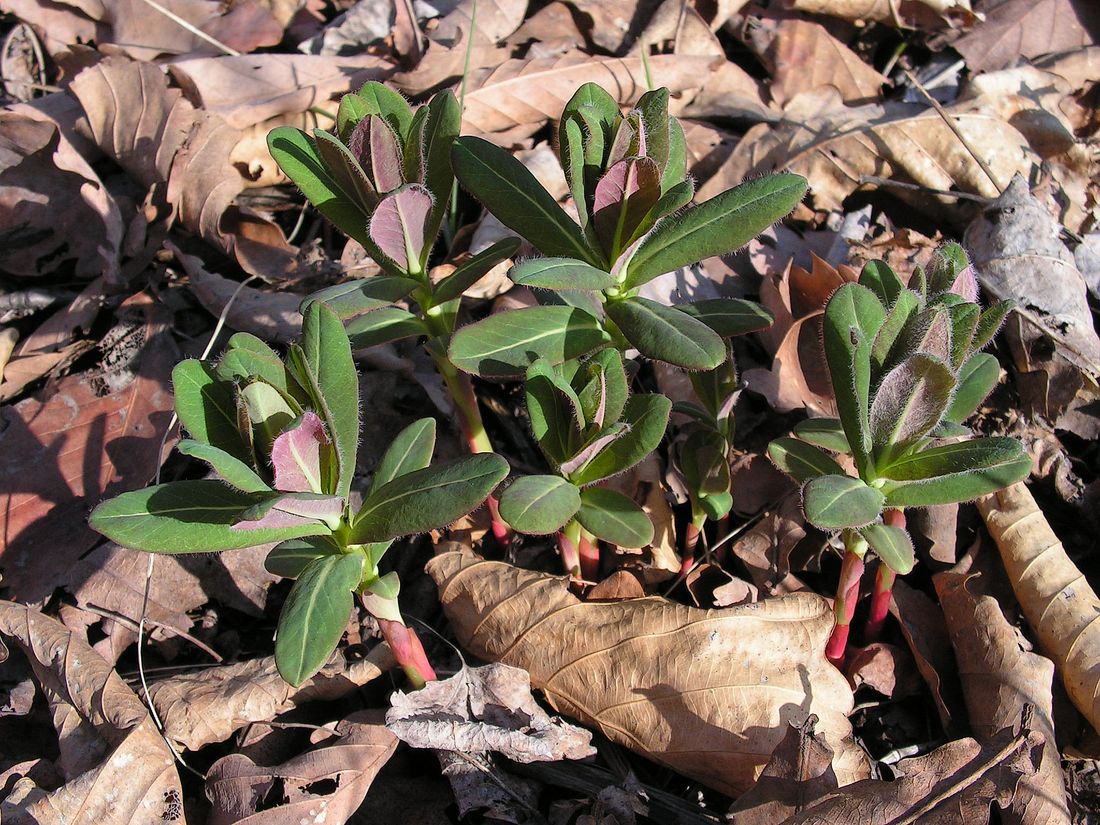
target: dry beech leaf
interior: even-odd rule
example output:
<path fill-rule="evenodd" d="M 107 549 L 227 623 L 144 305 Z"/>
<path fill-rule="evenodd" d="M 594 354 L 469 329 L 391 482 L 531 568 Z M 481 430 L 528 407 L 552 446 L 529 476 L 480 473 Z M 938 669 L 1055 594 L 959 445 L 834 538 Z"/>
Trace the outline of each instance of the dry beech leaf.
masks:
<path fill-rule="evenodd" d="M 831 34 L 823 25 L 807 20 L 789 18 L 778 22 L 769 57 L 776 68 L 770 88 L 773 97 L 778 104 L 782 105 L 800 93 L 827 85 L 835 87 L 847 104 L 864 103 L 880 97 L 881 86 L 888 80 Z"/>
<path fill-rule="evenodd" d="M 993 802 L 1003 809 L 1010 805 L 1020 779 L 1033 773 L 1040 757 L 1044 737 L 1026 727 L 1018 734 L 1007 728 L 983 745 L 969 738 L 952 741 L 926 756 L 903 760 L 895 767 L 901 777 L 891 782 L 869 779 L 850 785 L 783 821 L 783 825 L 830 825 L 834 823 L 860 823 L 864 825 L 890 825 L 901 821 L 918 822 L 922 825 L 984 825 L 990 821 L 990 807 Z"/>
<path fill-rule="evenodd" d="M 1042 55 L 1073 50 L 1096 42 L 1095 34 L 1100 26 L 1100 8 L 1087 0 L 1004 0 L 988 10 L 985 21 L 951 44 L 965 59 L 972 72 L 1001 69 L 1023 58 L 1034 58 Z"/>
<path fill-rule="evenodd" d="M 6 409 L 7 426 L 0 434 L 0 505 L 6 520 L 0 546 L 4 583 L 15 598 L 30 602 L 47 597 L 55 586 L 67 583 L 73 563 L 100 538 L 86 526 L 87 512 L 102 499 L 147 483 L 159 465 L 161 445 L 174 405 L 169 385 L 171 369 L 180 356 L 168 329 L 169 313 L 142 292 L 122 305 L 114 333 L 121 338 L 109 357 L 123 360 L 114 367 L 67 377 L 54 384 L 44 400 L 28 398 Z"/>
<path fill-rule="evenodd" d="M 30 781 L 21 782 L 0 806 L 0 816 L 5 822 L 56 825 L 74 822 L 141 825 L 153 821 L 168 823 L 183 821 L 182 791 L 172 755 L 142 702 L 80 636 L 54 620 L 24 605 L 0 600 L 0 633 L 14 641 L 26 653 L 40 686 L 51 702 L 61 753 L 60 763 L 66 783 L 52 792 L 38 788 Z"/>
<path fill-rule="evenodd" d="M 934 575 L 934 580 L 951 636 L 967 706 L 970 726 L 979 741 L 984 741 L 1020 717 L 1026 705 L 1034 708 L 1034 727 L 1045 739 L 1041 761 L 1035 774 L 1021 780 L 1008 821 L 1022 825 L 1068 825 L 1071 821 L 1052 715 L 1054 666 L 1050 660 L 1029 650 L 1027 642 L 1007 618 L 1006 611 L 993 592 L 995 575 L 1003 579 L 989 552 L 978 552 L 981 543 L 977 543 L 953 570 Z"/>
<path fill-rule="evenodd" d="M 520 668 L 496 663 L 476 668 L 464 667 L 452 677 L 431 683 L 416 692 L 394 694 L 386 718 L 387 728 L 412 747 L 436 749 L 470 754 L 499 753 L 516 762 L 525 763 L 584 758 L 595 755 L 590 732 L 548 715 L 533 699 L 529 674 Z"/>
<path fill-rule="evenodd" d="M 813 14 L 821 14 L 856 21 L 889 23 L 896 26 L 929 29 L 942 28 L 951 18 L 958 18 L 962 21 L 969 21 L 974 18 L 969 0 L 793 0 L 793 9 Z"/>
<path fill-rule="evenodd" d="M 845 663 L 845 669 L 855 690 L 865 687 L 872 689 L 888 698 L 899 698 L 921 694 L 924 690 L 924 684 L 911 656 L 904 649 L 886 643 L 876 642 L 861 648 L 850 648 Z"/>
<path fill-rule="evenodd" d="M 337 724 L 334 736 L 316 748 L 277 766 L 264 768 L 242 754 L 231 754 L 215 762 L 208 772 L 206 793 L 213 807 L 208 825 L 227 825 L 244 822 L 254 825 L 284 825 L 303 822 L 346 822 L 357 810 L 375 777 L 396 748 L 399 740 L 381 724 L 378 711 L 358 711 Z M 315 739 L 330 731 L 319 731 Z"/>
<path fill-rule="evenodd" d="M 787 498 L 774 510 L 765 513 L 755 525 L 731 545 L 730 552 L 745 565 L 756 588 L 770 597 L 810 589 L 791 572 L 789 558 L 792 551 L 807 535 L 799 501 L 793 496 Z"/>
<path fill-rule="evenodd" d="M 96 22 L 79 10 L 75 4 L 44 2 L 44 0 L 6 0 L 4 7 L 5 11 L 31 26 L 41 40 L 46 52 L 51 55 L 68 52 L 74 43 L 87 43 L 96 40 Z M 95 6 L 101 8 L 97 2 Z"/>
<path fill-rule="evenodd" d="M 824 658 L 824 644 L 833 624 L 827 600 L 812 594 L 799 594 L 727 610 L 699 610 L 654 597 L 614 603 L 582 603 L 571 594 L 564 579 L 483 560 L 467 551 L 445 553 L 429 561 L 428 570 L 438 584 L 444 608 L 464 646 L 480 658 L 523 667 L 557 710 L 599 728 L 609 738 L 690 777 L 733 795 L 749 787 L 782 737 L 786 723 L 815 712 L 822 721 L 822 736 L 837 751 L 836 772 L 843 783 L 867 774 L 864 757 L 849 741 L 852 695 L 844 679 Z"/>
<path fill-rule="evenodd" d="M 583 83 L 592 82 L 602 86 L 622 105 L 633 104 L 647 89 L 645 67 L 640 57 L 622 58 L 596 57 L 577 50 L 560 57 L 510 60 L 495 68 L 472 73 L 467 85 L 463 123 L 463 133 L 489 134 L 524 128 L 531 134 L 547 122 L 558 118 L 567 102 Z M 673 92 L 698 88 L 704 83 L 715 64 L 714 57 L 658 55 L 649 59 L 650 71 Z"/>
<path fill-rule="evenodd" d="M 317 673 L 298 688 L 291 687 L 278 673 L 273 656 L 198 670 L 157 681 L 150 686 L 151 699 L 163 723 L 165 735 L 188 750 L 196 750 L 209 744 L 223 741 L 247 724 L 267 721 L 305 702 L 337 699 L 355 691 L 393 667 L 393 657 L 388 647 L 378 643 L 363 659 L 349 661 L 338 651 Z"/>
<path fill-rule="evenodd" d="M 1100 611 L 1100 600 L 1080 571 L 1069 558 L 1025 485 L 1019 482 L 995 494 L 979 499 L 977 505 L 997 546 L 1016 597 L 1043 650 L 1054 662 L 1068 694 L 1076 707 L 1094 728 L 1100 727 L 1100 629 L 1095 620 Z"/>

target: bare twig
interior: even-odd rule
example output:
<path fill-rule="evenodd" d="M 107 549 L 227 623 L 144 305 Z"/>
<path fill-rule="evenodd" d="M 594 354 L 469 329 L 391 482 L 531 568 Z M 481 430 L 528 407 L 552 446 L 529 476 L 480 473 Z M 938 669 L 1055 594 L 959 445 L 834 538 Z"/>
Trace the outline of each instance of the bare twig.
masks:
<path fill-rule="evenodd" d="M 859 185 L 869 184 L 915 191 L 927 194 L 977 202 L 987 205 L 992 199 L 983 196 L 970 193 L 936 189 L 917 184 L 903 182 L 881 177 L 862 175 L 859 180 Z"/>

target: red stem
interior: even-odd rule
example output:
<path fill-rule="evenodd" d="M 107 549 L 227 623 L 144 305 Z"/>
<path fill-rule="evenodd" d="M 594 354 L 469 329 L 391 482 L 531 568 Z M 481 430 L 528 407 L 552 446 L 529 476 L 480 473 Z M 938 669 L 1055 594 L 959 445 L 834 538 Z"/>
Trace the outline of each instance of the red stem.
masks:
<path fill-rule="evenodd" d="M 598 582 L 600 578 L 600 565 L 601 559 L 598 541 L 590 541 L 588 536 L 583 531 L 580 537 L 578 549 L 580 569 L 582 577 L 587 581 Z"/>
<path fill-rule="evenodd" d="M 892 591 L 897 575 L 890 567 L 880 560 L 876 572 L 869 617 L 865 630 L 865 638 L 867 643 L 878 641 L 881 637 L 892 599 Z M 906 519 L 902 509 L 890 508 L 884 511 L 883 520 L 885 524 L 906 530 Z"/>
<path fill-rule="evenodd" d="M 559 550 L 564 568 L 569 575 L 574 578 L 581 578 L 581 564 L 577 546 L 562 530 L 557 535 L 557 539 Z"/>
<path fill-rule="evenodd" d="M 839 667 L 844 661 L 850 625 L 859 595 L 859 586 L 864 567 L 863 558 L 851 550 L 847 550 L 844 557 L 834 606 L 835 626 L 826 648 L 826 655 L 830 662 Z"/>
<path fill-rule="evenodd" d="M 385 640 L 391 649 L 397 662 L 403 669 L 415 689 L 421 689 L 428 681 L 435 681 L 437 677 L 414 630 L 395 620 L 377 619 Z"/>

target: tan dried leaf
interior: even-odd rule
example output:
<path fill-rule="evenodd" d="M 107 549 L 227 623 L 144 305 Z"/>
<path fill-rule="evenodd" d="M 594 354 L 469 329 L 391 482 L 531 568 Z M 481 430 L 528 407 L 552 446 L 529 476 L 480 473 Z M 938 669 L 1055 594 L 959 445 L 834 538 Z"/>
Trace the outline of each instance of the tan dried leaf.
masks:
<path fill-rule="evenodd" d="M 570 594 L 566 580 L 484 560 L 467 551 L 445 553 L 429 561 L 428 570 L 439 586 L 442 603 L 462 643 L 477 657 L 523 667 L 557 710 L 600 728 L 606 736 L 682 773 L 733 795 L 749 787 L 782 737 L 786 723 L 815 712 L 822 720 L 822 735 L 837 752 L 836 771 L 842 782 L 853 781 L 867 770 L 861 753 L 849 742 L 852 695 L 844 679 L 824 658 L 824 643 L 833 623 L 827 601 L 813 594 L 799 594 L 727 610 L 698 610 L 654 597 L 614 603 L 582 603 Z"/>
<path fill-rule="evenodd" d="M 357 810 L 375 777 L 396 748 L 398 741 L 381 723 L 377 711 L 358 711 L 337 724 L 334 736 L 316 748 L 275 767 L 261 767 L 242 754 L 232 754 L 216 761 L 207 774 L 206 794 L 214 807 L 208 825 L 233 825 L 244 821 L 252 825 L 286 825 L 304 822 L 346 822 Z M 319 731 L 314 742 L 330 731 Z M 282 804 L 271 805 L 273 799 Z"/>
<path fill-rule="evenodd" d="M 1025 485 L 1018 483 L 977 501 L 977 505 L 997 546 L 1016 597 L 1043 650 L 1053 660 L 1072 702 L 1094 728 L 1100 726 L 1100 629 L 1095 620 L 1100 613 L 1100 600 L 1078 568 L 1070 559 Z"/>
<path fill-rule="evenodd" d="M 971 728 L 979 741 L 985 741 L 1020 717 L 1026 705 L 1034 708 L 1034 728 L 1044 736 L 1043 754 L 1035 775 L 1022 778 L 1007 821 L 1024 825 L 1069 825 L 1070 820 L 1060 756 L 1054 732 L 1052 686 L 1055 665 L 1047 658 L 1030 651 L 1028 643 L 1008 620 L 1005 609 L 995 594 L 995 578 L 1005 579 L 989 552 L 979 552 L 981 542 L 976 542 L 954 569 L 934 575 L 934 581 L 947 622 L 963 688 Z"/>
<path fill-rule="evenodd" d="M 29 659 L 40 686 L 52 704 L 60 738 L 61 764 L 67 783 L 52 791 L 44 791 L 26 779 L 0 805 L 0 816 L 5 822 L 56 825 L 77 821 L 107 825 L 142 825 L 153 820 L 168 823 L 183 821 L 182 792 L 173 757 L 141 701 L 80 636 L 54 620 L 25 605 L 0 600 L 0 633 L 14 641 Z"/>
<path fill-rule="evenodd" d="M 778 104 L 783 105 L 798 94 L 824 86 L 831 86 L 837 89 L 846 104 L 865 103 L 880 97 L 881 87 L 888 80 L 836 38 L 821 24 L 797 18 L 790 18 L 778 22 L 770 54 L 775 70 L 770 88 L 773 97 Z"/>
<path fill-rule="evenodd" d="M 974 19 L 969 0 L 794 0 L 792 8 L 804 12 L 839 17 L 847 20 L 888 23 L 900 27 L 931 29 L 941 28 L 952 18 L 968 21 Z"/>
<path fill-rule="evenodd" d="M 1100 25 L 1100 7 L 1085 0 L 1006 0 L 990 8 L 984 22 L 953 42 L 952 46 L 964 56 L 971 71 L 989 71 L 1003 68 L 1023 58 L 1034 58 L 1046 54 L 1071 51 L 1096 42 L 1095 33 Z"/>

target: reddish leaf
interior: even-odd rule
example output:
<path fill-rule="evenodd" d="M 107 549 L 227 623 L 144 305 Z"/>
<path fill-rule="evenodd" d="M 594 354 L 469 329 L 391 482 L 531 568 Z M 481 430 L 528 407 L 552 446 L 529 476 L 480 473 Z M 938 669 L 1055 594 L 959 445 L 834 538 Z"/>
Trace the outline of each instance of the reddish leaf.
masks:
<path fill-rule="evenodd" d="M 418 271 L 426 242 L 427 221 L 433 205 L 432 196 L 423 186 L 412 185 L 389 195 L 381 201 L 371 218 L 369 228 L 370 237 L 384 253 L 406 271 Z"/>
<path fill-rule="evenodd" d="M 271 459 L 275 474 L 275 488 L 280 491 L 291 492 L 322 493 L 322 481 L 321 447 L 330 443 L 320 417 L 312 411 L 306 411 L 297 426 L 286 430 L 274 439 L 271 451 Z"/>

